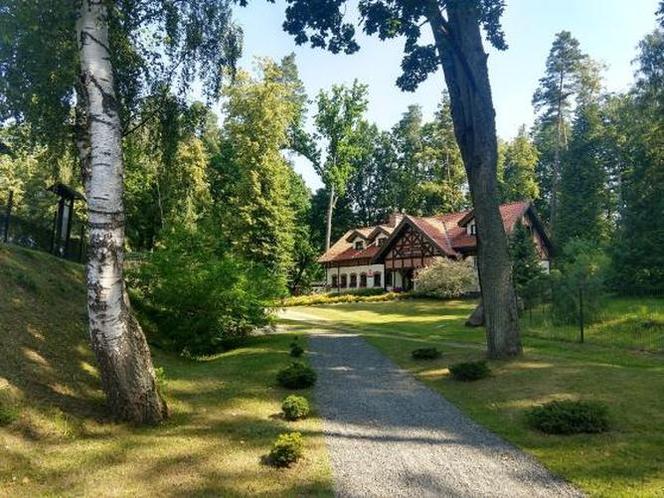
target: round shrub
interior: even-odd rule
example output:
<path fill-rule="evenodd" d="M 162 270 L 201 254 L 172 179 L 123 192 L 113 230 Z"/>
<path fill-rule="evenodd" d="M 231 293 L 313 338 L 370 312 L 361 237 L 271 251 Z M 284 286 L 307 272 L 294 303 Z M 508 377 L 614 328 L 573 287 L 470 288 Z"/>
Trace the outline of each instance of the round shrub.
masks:
<path fill-rule="evenodd" d="M 545 433 L 553 434 L 601 433 L 609 430 L 608 408 L 600 403 L 584 401 L 563 400 L 550 402 L 532 409 L 527 413 L 527 419 L 530 426 Z"/>
<path fill-rule="evenodd" d="M 300 389 L 307 388 L 315 384 L 317 377 L 316 372 L 308 366 L 298 362 L 292 362 L 289 366 L 279 371 L 277 375 L 277 381 L 281 386 L 292 389 Z"/>
<path fill-rule="evenodd" d="M 450 374 L 453 379 L 461 381 L 474 381 L 488 377 L 491 373 L 486 361 L 474 361 L 470 362 L 464 362 L 455 364 L 450 366 L 449 369 Z"/>
<path fill-rule="evenodd" d="M 269 455 L 269 460 L 271 464 L 277 467 L 288 467 L 302 457 L 303 451 L 303 442 L 301 433 L 297 432 L 280 434 L 273 445 Z"/>
<path fill-rule="evenodd" d="M 297 344 L 295 343 L 291 345 L 290 354 L 290 356 L 295 357 L 297 358 L 302 356 L 304 353 L 304 349 Z"/>
<path fill-rule="evenodd" d="M 413 350 L 411 354 L 413 359 L 435 359 L 440 358 L 442 353 L 435 347 L 429 347 L 427 348 L 420 348 Z"/>
<path fill-rule="evenodd" d="M 282 409 L 285 419 L 292 421 L 305 418 L 310 412 L 310 408 L 308 400 L 302 396 L 290 395 L 283 400 Z"/>

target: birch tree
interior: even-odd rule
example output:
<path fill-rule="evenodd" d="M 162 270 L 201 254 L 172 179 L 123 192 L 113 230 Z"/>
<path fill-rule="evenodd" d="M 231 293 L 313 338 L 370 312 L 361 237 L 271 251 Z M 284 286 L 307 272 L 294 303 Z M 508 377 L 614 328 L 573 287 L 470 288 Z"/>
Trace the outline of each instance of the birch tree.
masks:
<path fill-rule="evenodd" d="M 124 229 L 122 136 L 141 126 L 131 114 L 153 89 L 174 88 L 183 92 L 196 77 L 202 79 L 210 96 L 217 95 L 225 68 L 232 68 L 240 53 L 240 32 L 232 25 L 228 3 L 214 0 L 200 0 L 183 3 L 164 0 L 133 2 L 96 0 L 28 2 L 17 0 L 0 0 L 0 29 L 5 35 L 0 41 L 0 118 L 29 123 L 36 136 L 50 144 L 75 144 L 88 201 L 89 237 L 89 261 L 87 266 L 88 308 L 90 338 L 97 360 L 110 411 L 116 418 L 137 423 L 159 424 L 169 412 L 158 392 L 149 349 L 143 333 L 131 312 L 123 277 Z"/>

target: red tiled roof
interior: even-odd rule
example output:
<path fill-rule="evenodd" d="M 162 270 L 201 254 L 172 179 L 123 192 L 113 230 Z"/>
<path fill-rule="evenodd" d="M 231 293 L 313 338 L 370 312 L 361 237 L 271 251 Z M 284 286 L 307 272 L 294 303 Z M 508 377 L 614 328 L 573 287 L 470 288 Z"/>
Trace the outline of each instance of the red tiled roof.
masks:
<path fill-rule="evenodd" d="M 457 256 L 460 251 L 473 250 L 476 246 L 476 236 L 468 234 L 465 226 L 459 226 L 462 222 L 466 225 L 472 218 L 472 210 L 458 212 L 429 217 L 419 217 L 406 215 L 399 226 L 409 221 L 436 244 L 441 251 L 449 256 Z M 374 232 L 378 226 L 349 230 L 323 255 L 318 260 L 322 263 L 336 261 L 348 261 L 371 258 L 379 252 L 380 248 L 376 244 L 369 245 L 362 250 L 355 250 L 352 244 L 348 239 L 352 233 L 358 232 L 366 238 Z M 501 205 L 499 209 L 507 234 L 511 233 L 516 223 L 526 212 L 531 205 L 529 201 L 521 201 Z M 379 225 L 390 233 L 396 228 L 385 225 Z"/>

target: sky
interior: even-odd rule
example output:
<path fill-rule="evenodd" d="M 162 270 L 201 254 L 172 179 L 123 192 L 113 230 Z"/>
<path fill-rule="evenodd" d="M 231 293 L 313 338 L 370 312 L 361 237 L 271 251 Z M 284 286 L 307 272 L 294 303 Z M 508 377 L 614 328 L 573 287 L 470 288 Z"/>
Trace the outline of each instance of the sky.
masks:
<path fill-rule="evenodd" d="M 522 124 L 531 125 L 534 117 L 531 98 L 544 71 L 545 62 L 555 34 L 562 30 L 568 30 L 578 39 L 584 52 L 607 66 L 604 76 L 606 90 L 615 92 L 627 89 L 633 80 L 634 68 L 632 64 L 638 42 L 655 27 L 658 0 L 512 0 L 508 0 L 502 22 L 509 48 L 502 53 L 487 46 L 489 54 L 489 70 L 492 88 L 498 136 L 504 139 L 512 139 Z M 361 50 L 354 55 L 333 54 L 306 46 L 296 46 L 292 37 L 282 30 L 285 2 L 278 0 L 273 5 L 264 0 L 253 0 L 248 8 L 236 8 L 235 17 L 244 30 L 244 48 L 240 66 L 251 69 L 256 57 L 269 57 L 277 60 L 294 51 L 301 78 L 310 98 L 334 84 L 349 83 L 356 79 L 369 85 L 369 103 L 367 119 L 383 129 L 391 128 L 411 104 L 420 104 L 427 119 L 433 115 L 444 88 L 442 71 L 433 74 L 413 93 L 403 92 L 396 87 L 395 82 L 400 73 L 403 39 L 382 42 L 376 37 L 359 36 Z M 293 156 L 294 166 L 313 190 L 323 185 L 306 159 Z M 350 15 L 356 14 L 356 10 L 350 9 Z"/>

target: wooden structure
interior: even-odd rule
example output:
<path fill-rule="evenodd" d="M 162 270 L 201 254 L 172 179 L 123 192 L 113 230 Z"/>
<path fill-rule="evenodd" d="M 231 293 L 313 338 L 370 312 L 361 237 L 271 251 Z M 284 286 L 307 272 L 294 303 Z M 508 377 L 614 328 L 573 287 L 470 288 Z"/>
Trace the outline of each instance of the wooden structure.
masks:
<path fill-rule="evenodd" d="M 72 220 L 74 215 L 74 205 L 75 201 L 80 200 L 85 201 L 85 197 L 74 189 L 62 183 L 57 183 L 46 190 L 53 192 L 59 197 L 57 210 L 54 217 L 50 252 L 55 255 L 67 258 L 68 254 L 71 235 Z M 83 241 L 83 237 L 81 236 L 81 245 Z"/>

